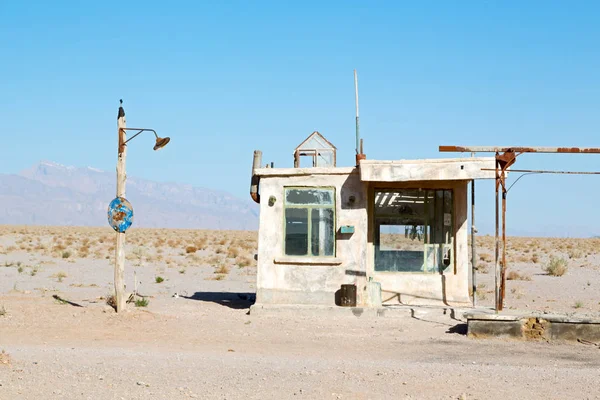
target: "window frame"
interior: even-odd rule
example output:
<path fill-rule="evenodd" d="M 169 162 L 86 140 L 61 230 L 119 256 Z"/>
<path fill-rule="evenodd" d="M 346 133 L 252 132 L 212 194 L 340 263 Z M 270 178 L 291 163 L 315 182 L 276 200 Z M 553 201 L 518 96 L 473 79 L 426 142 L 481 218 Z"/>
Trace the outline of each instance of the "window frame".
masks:
<path fill-rule="evenodd" d="M 335 186 L 283 186 L 283 209 L 282 216 L 283 230 L 282 253 L 283 257 L 316 258 L 336 258 L 337 250 L 336 231 L 337 233 L 337 192 Z M 307 213 L 308 228 L 307 233 L 307 250 L 306 254 L 300 255 L 288 255 L 286 252 L 286 241 L 287 233 L 286 212 L 287 208 L 306 209 Z M 312 255 L 312 209 L 331 209 L 333 212 L 333 226 L 332 233 L 333 253 L 330 255 Z M 331 190 L 333 193 L 332 200 L 332 204 L 323 205 L 307 204 L 288 204 L 286 200 L 286 195 L 288 190 Z"/>
<path fill-rule="evenodd" d="M 371 197 L 370 205 L 372 212 L 371 221 L 370 223 L 373 230 L 373 272 L 379 274 L 415 274 L 428 275 L 445 274 L 452 271 L 456 272 L 456 227 L 455 223 L 456 215 L 456 207 L 455 188 L 451 187 L 419 187 L 403 186 L 399 187 L 379 186 L 375 186 L 370 189 Z M 377 253 L 388 250 L 380 250 L 381 240 L 381 233 L 375 231 L 380 231 L 380 225 L 396 225 L 387 223 L 378 223 L 378 220 L 382 220 L 392 217 L 391 215 L 376 215 L 376 212 L 374 203 L 377 192 L 385 192 L 404 191 L 418 190 L 429 191 L 434 192 L 434 197 L 436 191 L 451 192 L 451 201 L 450 206 L 451 210 L 450 231 L 450 243 L 446 244 L 427 244 L 431 246 L 446 246 L 450 248 L 450 261 L 449 265 L 443 268 L 437 268 L 433 271 L 399 271 L 377 270 Z M 431 225 L 430 215 L 426 213 L 424 228 L 426 232 Z M 423 252 L 423 263 L 426 264 L 428 253 L 424 245 Z M 425 237 L 428 237 L 427 232 Z"/>

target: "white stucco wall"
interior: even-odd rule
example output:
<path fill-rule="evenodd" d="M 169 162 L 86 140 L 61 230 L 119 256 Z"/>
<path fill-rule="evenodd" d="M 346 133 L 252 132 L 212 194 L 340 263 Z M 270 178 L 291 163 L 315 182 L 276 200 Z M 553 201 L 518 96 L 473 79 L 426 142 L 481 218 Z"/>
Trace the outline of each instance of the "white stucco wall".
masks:
<path fill-rule="evenodd" d="M 303 176 L 262 176 L 260 182 L 261 203 L 260 208 L 260 224 L 258 246 L 257 303 L 300 304 L 335 304 L 335 293 L 343 283 L 354 283 L 364 286 L 366 267 L 367 216 L 365 192 L 357 170 L 350 173 Z M 336 258 L 294 257 L 285 257 L 284 252 L 284 190 L 285 186 L 327 186 L 336 188 L 336 231 L 343 225 L 353 225 L 356 231 L 350 235 L 343 235 L 336 233 Z M 355 196 L 355 204 L 348 204 L 349 195 Z M 268 205 L 270 196 L 274 196 L 276 200 L 273 206 Z"/>
<path fill-rule="evenodd" d="M 467 181 L 448 181 L 428 182 L 425 186 L 433 188 L 438 187 L 454 190 L 455 266 L 443 274 L 428 274 L 374 271 L 373 233 L 369 229 L 369 194 L 373 186 L 390 187 L 388 183 L 361 182 L 358 169 L 351 168 L 313 169 L 312 175 L 309 168 L 295 170 L 293 175 L 278 175 L 274 168 L 260 178 L 260 223 L 258 245 L 257 304 L 308 304 L 335 305 L 335 293 L 343 283 L 355 283 L 357 287 L 357 304 L 364 305 L 366 301 L 365 292 L 368 276 L 381 283 L 383 299 L 390 303 L 427 304 L 434 303 L 463 304 L 470 303 L 468 292 L 468 273 L 469 267 L 467 241 Z M 285 186 L 324 186 L 336 188 L 336 256 L 332 258 L 285 257 L 284 252 L 284 190 Z M 354 225 L 355 232 L 350 235 L 340 235 L 339 228 L 343 225 Z M 392 187 L 424 187 L 421 183 L 395 183 Z M 273 195 L 276 202 L 271 207 L 268 200 Z M 350 196 L 356 197 L 353 204 L 347 203 Z"/>

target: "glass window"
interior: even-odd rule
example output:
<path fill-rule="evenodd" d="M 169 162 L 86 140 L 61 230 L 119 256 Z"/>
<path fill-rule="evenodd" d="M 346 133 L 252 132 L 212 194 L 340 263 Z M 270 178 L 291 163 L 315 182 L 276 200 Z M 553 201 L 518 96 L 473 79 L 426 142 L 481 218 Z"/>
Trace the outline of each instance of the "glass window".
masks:
<path fill-rule="evenodd" d="M 334 189 L 300 188 L 285 188 L 285 254 L 293 256 L 334 256 L 335 250 L 335 205 L 334 201 L 335 193 Z"/>
<path fill-rule="evenodd" d="M 436 273 L 444 270 L 452 263 L 453 235 L 453 214 L 452 191 L 447 190 L 395 189 L 397 190 L 376 190 L 374 202 L 375 244 L 375 271 Z"/>

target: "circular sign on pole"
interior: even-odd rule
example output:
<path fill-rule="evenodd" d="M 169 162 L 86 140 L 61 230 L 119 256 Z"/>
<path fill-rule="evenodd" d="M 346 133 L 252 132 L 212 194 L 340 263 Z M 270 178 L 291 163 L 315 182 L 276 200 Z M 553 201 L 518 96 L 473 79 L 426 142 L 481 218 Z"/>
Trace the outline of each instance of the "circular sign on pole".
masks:
<path fill-rule="evenodd" d="M 118 232 L 123 233 L 132 225 L 133 221 L 133 208 L 131 204 L 128 200 L 123 197 L 117 197 L 111 201 L 108 207 L 108 220 L 109 224 L 114 230 Z"/>

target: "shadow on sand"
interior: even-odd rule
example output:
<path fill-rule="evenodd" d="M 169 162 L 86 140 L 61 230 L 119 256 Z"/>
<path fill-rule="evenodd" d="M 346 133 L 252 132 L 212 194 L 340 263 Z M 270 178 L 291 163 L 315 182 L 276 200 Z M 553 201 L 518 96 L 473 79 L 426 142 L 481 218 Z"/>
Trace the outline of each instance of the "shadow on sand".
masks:
<path fill-rule="evenodd" d="M 256 297 L 255 293 L 242 293 L 220 292 L 197 292 L 190 296 L 180 296 L 186 299 L 216 303 L 233 309 L 248 309 L 255 301 Z"/>

